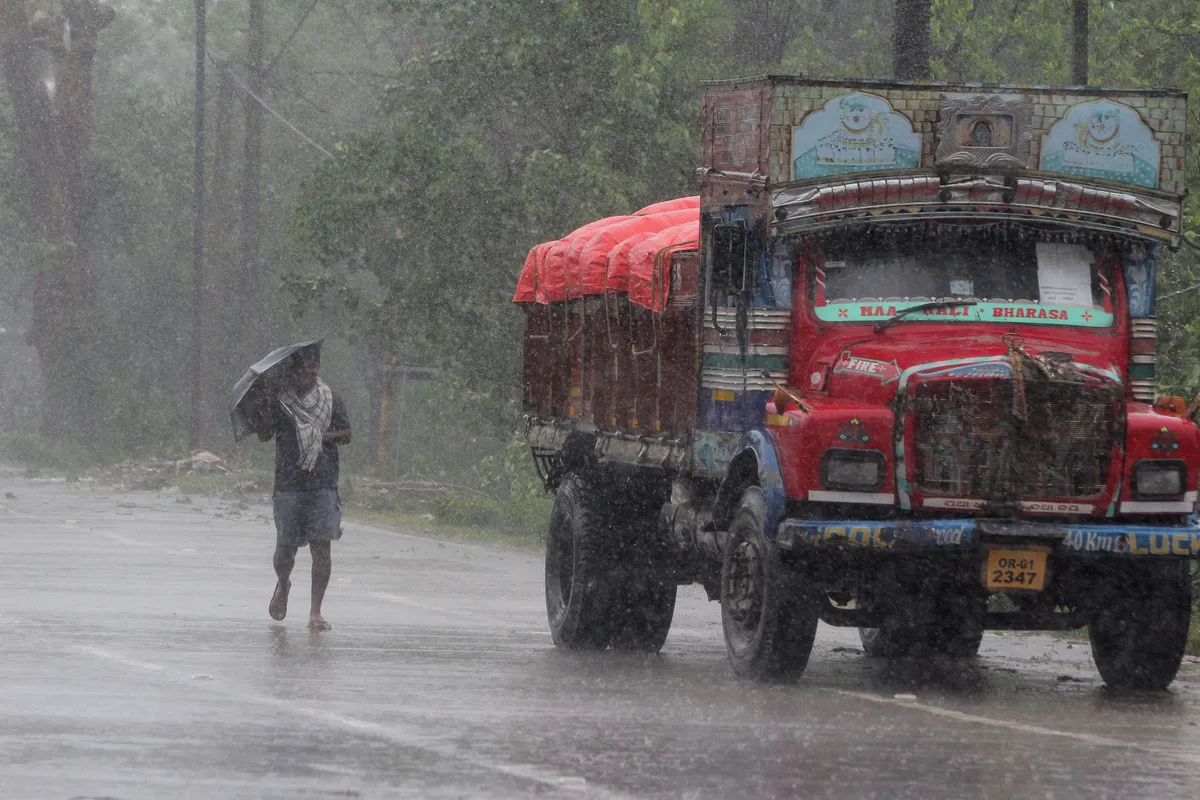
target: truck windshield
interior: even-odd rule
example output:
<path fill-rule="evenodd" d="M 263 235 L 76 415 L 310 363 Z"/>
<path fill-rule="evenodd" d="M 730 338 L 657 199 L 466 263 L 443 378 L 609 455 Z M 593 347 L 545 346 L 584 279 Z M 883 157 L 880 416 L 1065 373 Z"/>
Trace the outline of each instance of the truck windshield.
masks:
<path fill-rule="evenodd" d="M 811 281 L 811 295 L 816 316 L 824 322 L 879 322 L 915 306 L 939 301 L 938 306 L 906 315 L 899 322 L 934 320 L 1109 327 L 1114 321 L 1107 261 L 1088 245 L 1028 237 L 989 235 L 971 231 L 951 233 L 945 228 L 935 235 L 914 232 L 830 236 L 815 253 Z M 965 301 L 960 307 L 952 303 L 955 298 Z"/>

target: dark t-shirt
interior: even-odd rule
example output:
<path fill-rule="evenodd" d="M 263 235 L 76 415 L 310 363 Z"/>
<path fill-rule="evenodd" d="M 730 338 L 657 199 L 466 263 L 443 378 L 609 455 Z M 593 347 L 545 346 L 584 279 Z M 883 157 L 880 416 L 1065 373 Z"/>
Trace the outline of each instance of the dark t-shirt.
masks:
<path fill-rule="evenodd" d="M 300 452 L 295 425 L 277 401 L 275 406 L 274 425 L 273 430 L 276 442 L 274 492 L 308 491 L 322 489 L 337 489 L 339 480 L 339 458 L 337 445 L 326 442 L 312 472 L 305 472 L 299 465 Z M 348 430 L 351 426 L 346 406 L 338 393 L 332 392 L 332 411 L 329 431 Z"/>

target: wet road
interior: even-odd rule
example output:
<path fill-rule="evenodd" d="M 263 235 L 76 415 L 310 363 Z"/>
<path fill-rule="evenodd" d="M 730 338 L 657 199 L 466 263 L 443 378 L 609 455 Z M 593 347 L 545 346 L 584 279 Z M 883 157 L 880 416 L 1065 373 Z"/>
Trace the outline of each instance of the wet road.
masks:
<path fill-rule="evenodd" d="M 1084 644 L 1040 635 L 987 636 L 982 657 L 972 665 L 884 664 L 862 658 L 854 632 L 823 627 L 809 670 L 798 687 L 764 687 L 736 681 L 724 659 L 717 608 L 691 587 L 682 594 L 673 630 L 662 655 L 573 654 L 554 651 L 546 632 L 538 555 L 436 541 L 351 523 L 334 551 L 334 578 L 325 607 L 334 631 L 314 635 L 305 630 L 307 554 L 298 559 L 291 616 L 282 624 L 266 617 L 273 536 L 268 507 L 150 493 L 119 494 L 104 488 L 33 481 L 0 470 L 0 798 L 522 798 L 1197 797 L 1200 792 L 1200 666 L 1190 658 L 1170 695 L 1147 698 L 1110 697 L 1102 689 Z"/>

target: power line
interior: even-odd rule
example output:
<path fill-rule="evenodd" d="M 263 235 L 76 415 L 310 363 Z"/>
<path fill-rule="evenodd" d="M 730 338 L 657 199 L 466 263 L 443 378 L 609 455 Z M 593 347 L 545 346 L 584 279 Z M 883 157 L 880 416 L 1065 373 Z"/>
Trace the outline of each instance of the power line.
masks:
<path fill-rule="evenodd" d="M 1157 299 L 1160 301 L 1176 296 L 1200 290 L 1200 283 L 1189 287 L 1162 295 Z M 1200 251 L 1200 246 L 1193 242 L 1185 235 L 1181 235 L 1180 238 L 1182 242 L 1193 250 Z"/>
<path fill-rule="evenodd" d="M 310 146 L 327 157 L 333 158 L 333 154 L 306 134 L 277 111 L 251 90 L 227 64 L 218 60 L 211 51 L 206 49 L 206 55 L 220 68 L 249 96 L 265 110 L 276 118 Z"/>
<path fill-rule="evenodd" d="M 1192 292 L 1200 289 L 1200 283 L 1186 288 L 1162 295 L 1157 299 L 1160 301 L 1179 295 Z"/>
<path fill-rule="evenodd" d="M 277 53 L 271 60 L 266 67 L 264 71 L 264 75 L 270 75 L 275 65 L 285 52 L 301 29 L 308 17 L 321 0 L 313 0 L 299 21 L 294 23 L 294 27 L 290 34 Z"/>

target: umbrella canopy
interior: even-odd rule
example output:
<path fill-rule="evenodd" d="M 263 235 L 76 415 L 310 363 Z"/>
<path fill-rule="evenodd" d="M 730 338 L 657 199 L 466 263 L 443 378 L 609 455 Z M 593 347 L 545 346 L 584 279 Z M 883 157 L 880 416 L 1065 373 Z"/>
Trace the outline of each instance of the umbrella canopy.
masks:
<path fill-rule="evenodd" d="M 295 354 L 305 350 L 311 350 L 319 357 L 323 338 L 298 343 L 275 349 L 251 366 L 232 388 L 230 403 L 230 415 L 235 442 L 244 438 L 255 430 L 248 409 L 261 402 L 260 389 L 261 385 L 260 378 Z"/>

